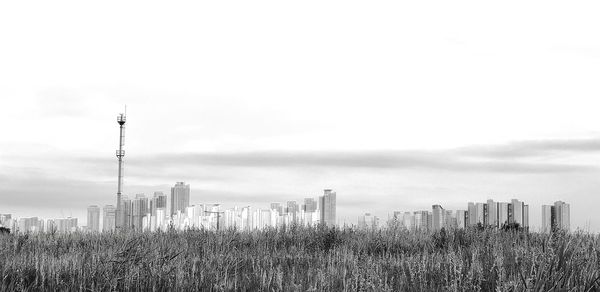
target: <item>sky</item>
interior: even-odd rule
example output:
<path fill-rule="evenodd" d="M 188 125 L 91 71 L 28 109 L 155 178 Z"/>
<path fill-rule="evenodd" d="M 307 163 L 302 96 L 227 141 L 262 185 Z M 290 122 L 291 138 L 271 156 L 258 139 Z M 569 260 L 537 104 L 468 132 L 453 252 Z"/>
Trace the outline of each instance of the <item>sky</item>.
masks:
<path fill-rule="evenodd" d="M 451 210 L 466 209 L 468 203 L 517 198 L 530 205 L 530 223 L 535 230 L 541 224 L 541 206 L 561 199 L 571 204 L 571 228 L 600 232 L 600 113 L 600 39 L 597 1 L 279 1 L 104 1 L 95 3 L 78 1 L 4 1 L 0 6 L 0 213 L 49 218 L 76 216 L 85 225 L 86 206 L 112 204 L 116 202 L 118 129 L 115 117 L 127 107 L 124 192 L 130 196 L 140 193 L 167 192 L 178 180 L 191 184 L 191 202 L 267 208 L 270 203 L 320 196 L 326 187 L 337 191 L 338 221 L 352 223 L 367 211 L 385 220 L 394 211 L 429 210 L 434 203 Z"/>

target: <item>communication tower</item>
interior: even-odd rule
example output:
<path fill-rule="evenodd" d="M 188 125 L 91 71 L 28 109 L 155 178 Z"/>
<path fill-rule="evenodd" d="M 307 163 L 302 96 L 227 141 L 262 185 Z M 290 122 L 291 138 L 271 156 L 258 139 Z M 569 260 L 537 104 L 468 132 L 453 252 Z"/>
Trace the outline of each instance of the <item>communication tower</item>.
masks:
<path fill-rule="evenodd" d="M 123 159 L 125 155 L 125 151 L 123 149 L 124 145 L 125 133 L 126 113 L 122 113 L 117 116 L 117 121 L 119 125 L 120 130 L 119 141 L 119 148 L 116 152 L 116 156 L 118 160 L 118 184 L 117 195 L 116 220 L 115 224 L 117 229 L 121 229 L 123 226 L 124 220 L 123 222 L 124 215 L 123 213 L 124 209 L 122 205 L 122 199 L 123 177 Z"/>

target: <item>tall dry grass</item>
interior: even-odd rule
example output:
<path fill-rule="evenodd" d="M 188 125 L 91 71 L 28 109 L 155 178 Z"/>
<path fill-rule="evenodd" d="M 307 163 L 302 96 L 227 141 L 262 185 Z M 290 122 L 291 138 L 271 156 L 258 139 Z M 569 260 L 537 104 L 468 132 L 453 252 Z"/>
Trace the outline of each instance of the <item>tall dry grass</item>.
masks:
<path fill-rule="evenodd" d="M 75 290 L 96 291 L 119 290 L 155 291 L 168 290 L 328 291 L 394 291 L 409 290 L 432 291 L 543 291 L 560 290 L 595 291 L 600 289 L 600 241 L 598 236 L 584 233 L 566 234 L 561 233 L 549 234 L 506 232 L 494 230 L 458 230 L 433 234 L 409 232 L 400 230 L 360 231 L 349 229 L 305 228 L 295 226 L 288 228 L 246 232 L 231 230 L 216 232 L 197 230 L 148 233 L 92 234 L 14 234 L 0 236 L 0 290 Z"/>

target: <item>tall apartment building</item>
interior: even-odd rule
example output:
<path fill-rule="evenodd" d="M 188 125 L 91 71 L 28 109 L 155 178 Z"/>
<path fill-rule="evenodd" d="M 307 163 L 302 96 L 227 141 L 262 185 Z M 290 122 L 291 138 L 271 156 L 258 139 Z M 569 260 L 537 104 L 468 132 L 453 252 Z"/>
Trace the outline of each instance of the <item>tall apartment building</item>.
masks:
<path fill-rule="evenodd" d="M 318 207 L 318 201 L 313 198 L 305 198 L 304 201 L 304 205 L 303 203 L 302 209 L 304 213 L 304 224 L 307 225 L 312 225 L 317 223 L 319 218 L 317 213 Z"/>
<path fill-rule="evenodd" d="M 270 208 L 273 211 L 277 212 L 278 216 L 279 215 L 283 214 L 284 210 L 283 211 L 284 207 L 280 204 L 282 203 L 271 203 Z"/>
<path fill-rule="evenodd" d="M 445 210 L 444 223 L 443 225 L 446 230 L 455 229 L 458 227 L 458 223 L 455 212 L 453 212 L 450 210 Z"/>
<path fill-rule="evenodd" d="M 286 213 L 288 214 L 290 223 L 295 223 L 299 222 L 299 213 L 300 209 L 299 206 L 296 201 L 288 201 L 286 205 Z"/>
<path fill-rule="evenodd" d="M 167 210 L 167 203 L 168 201 L 167 196 L 163 192 L 157 191 L 158 192 L 154 192 L 154 196 L 150 202 L 150 210 L 151 216 L 156 216 L 157 214 L 157 209 Z"/>
<path fill-rule="evenodd" d="M 32 232 L 32 233 L 45 231 L 44 230 L 44 224 L 43 220 L 42 220 L 37 217 L 32 217 L 28 218 L 19 218 L 18 223 L 18 231 L 23 233 Z"/>
<path fill-rule="evenodd" d="M 100 208 L 96 205 L 92 205 L 87 208 L 87 227 L 89 231 L 94 232 L 99 232 L 100 230 Z"/>
<path fill-rule="evenodd" d="M 445 212 L 442 206 L 440 205 L 432 205 L 432 229 L 433 231 L 437 231 L 444 227 L 445 223 Z"/>
<path fill-rule="evenodd" d="M 245 230 L 251 230 L 253 224 L 251 215 L 252 213 L 252 209 L 250 206 L 246 206 L 241 209 L 241 224 L 240 229 Z"/>
<path fill-rule="evenodd" d="M 509 223 L 509 206 L 510 204 L 506 202 L 499 202 L 497 203 L 498 209 L 497 208 L 498 214 L 498 226 L 501 227 L 504 225 Z"/>
<path fill-rule="evenodd" d="M 132 202 L 127 196 L 123 196 L 122 199 L 121 207 L 122 207 L 121 213 L 122 217 L 121 221 L 122 227 L 121 225 L 121 230 L 128 230 L 132 228 Z"/>
<path fill-rule="evenodd" d="M 570 231 L 570 205 L 564 202 L 560 201 L 556 201 L 554 204 L 556 223 L 556 227 L 561 230 Z"/>
<path fill-rule="evenodd" d="M 498 210 L 498 203 L 494 202 L 492 199 L 488 199 L 486 205 L 487 212 L 487 216 L 486 225 L 489 226 L 495 227 L 499 227 Z"/>
<path fill-rule="evenodd" d="M 328 227 L 332 227 L 336 225 L 336 193 L 329 189 L 324 189 L 324 195 L 319 197 L 320 222 Z"/>
<path fill-rule="evenodd" d="M 557 201 L 552 205 L 542 205 L 542 232 L 550 232 L 556 230 L 561 230 L 570 231 L 570 206 L 566 203 L 561 201 Z"/>
<path fill-rule="evenodd" d="M 186 208 L 190 205 L 190 185 L 183 182 L 177 182 L 174 187 L 171 188 L 171 198 L 170 205 L 171 209 L 170 212 L 171 216 L 176 215 L 178 211 L 184 214 L 186 212 Z"/>
<path fill-rule="evenodd" d="M 481 203 L 477 203 L 469 202 L 468 205 L 468 209 L 469 225 L 474 226 L 480 224 L 484 225 L 485 223 L 485 214 L 486 208 L 483 206 L 487 204 Z"/>
<path fill-rule="evenodd" d="M 414 227 L 414 218 L 410 212 L 404 212 L 402 215 L 402 221 L 404 228 L 406 228 L 408 230 L 412 230 Z"/>
<path fill-rule="evenodd" d="M 548 233 L 552 231 L 553 229 L 553 222 L 555 221 L 554 214 L 554 206 L 548 205 L 542 205 L 542 222 L 541 226 L 542 232 Z"/>
<path fill-rule="evenodd" d="M 523 223 L 522 227 L 526 228 L 527 230 L 529 227 L 529 205 L 524 204 L 523 207 Z"/>
<path fill-rule="evenodd" d="M 474 203 L 470 202 L 468 205 L 468 225 L 474 226 L 480 223 L 484 226 L 501 227 L 506 224 L 513 223 L 517 223 L 520 227 L 527 228 L 529 227 L 529 206 L 516 199 L 512 199 L 511 203 L 501 202 L 495 202 L 490 199 L 485 203 Z"/>
<path fill-rule="evenodd" d="M 413 230 L 427 231 L 431 231 L 432 229 L 432 225 L 433 217 L 430 211 L 415 211 L 413 216 L 414 220 Z"/>
<path fill-rule="evenodd" d="M 78 222 L 77 218 L 68 217 L 66 218 L 62 218 L 52 219 L 48 220 L 48 230 L 55 231 L 62 233 L 66 233 L 73 232 L 77 231 L 78 227 Z"/>
<path fill-rule="evenodd" d="M 103 224 L 102 228 L 103 232 L 108 232 L 113 231 L 115 230 L 116 218 L 116 207 L 113 205 L 105 205 L 103 208 Z"/>
<path fill-rule="evenodd" d="M 148 202 L 148 198 L 143 194 L 137 194 L 135 199 L 132 202 L 131 215 L 132 213 L 131 220 L 131 225 L 134 230 L 138 231 L 142 231 L 144 226 L 143 222 L 143 218 L 149 213 L 148 205 L 149 206 Z"/>
<path fill-rule="evenodd" d="M 468 225 L 469 220 L 468 216 L 468 212 L 464 210 L 457 210 L 456 213 L 456 224 L 457 228 L 466 228 Z"/>
<path fill-rule="evenodd" d="M 512 223 L 516 223 L 523 227 L 524 223 L 523 216 L 524 203 L 520 201 L 517 199 L 513 199 L 511 200 L 512 212 Z"/>

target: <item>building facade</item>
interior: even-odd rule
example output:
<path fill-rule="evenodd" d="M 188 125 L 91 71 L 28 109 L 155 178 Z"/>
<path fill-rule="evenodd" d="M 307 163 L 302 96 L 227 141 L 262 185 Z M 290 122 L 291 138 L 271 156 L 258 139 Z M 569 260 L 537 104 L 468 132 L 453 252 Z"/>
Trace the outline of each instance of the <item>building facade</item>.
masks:
<path fill-rule="evenodd" d="M 334 227 L 336 224 L 336 193 L 329 189 L 324 189 L 324 195 L 319 197 L 320 221 L 320 223 L 325 225 L 328 227 Z"/>
<path fill-rule="evenodd" d="M 183 182 L 177 182 L 174 187 L 171 188 L 171 199 L 170 204 L 171 202 L 170 208 L 171 208 L 170 212 L 171 216 L 175 215 L 178 211 L 182 213 L 186 213 L 186 209 L 190 204 L 190 185 Z"/>
<path fill-rule="evenodd" d="M 103 224 L 102 228 L 103 232 L 108 232 L 113 231 L 115 230 L 116 218 L 116 207 L 113 205 L 105 205 L 103 208 Z"/>
<path fill-rule="evenodd" d="M 87 227 L 89 231 L 94 232 L 100 232 L 100 208 L 96 205 L 92 205 L 87 208 Z"/>

